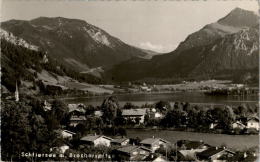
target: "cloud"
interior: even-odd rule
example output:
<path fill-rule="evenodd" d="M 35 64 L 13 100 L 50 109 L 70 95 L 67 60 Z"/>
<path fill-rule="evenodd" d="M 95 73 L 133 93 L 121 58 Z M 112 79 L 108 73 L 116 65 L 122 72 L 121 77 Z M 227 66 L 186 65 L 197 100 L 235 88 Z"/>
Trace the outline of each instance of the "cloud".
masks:
<path fill-rule="evenodd" d="M 174 44 L 175 45 L 166 45 L 156 44 L 152 44 L 152 43 L 148 41 L 149 42 L 141 42 L 139 45 L 140 48 L 150 50 L 157 52 L 163 53 L 172 51 L 178 46 Z"/>

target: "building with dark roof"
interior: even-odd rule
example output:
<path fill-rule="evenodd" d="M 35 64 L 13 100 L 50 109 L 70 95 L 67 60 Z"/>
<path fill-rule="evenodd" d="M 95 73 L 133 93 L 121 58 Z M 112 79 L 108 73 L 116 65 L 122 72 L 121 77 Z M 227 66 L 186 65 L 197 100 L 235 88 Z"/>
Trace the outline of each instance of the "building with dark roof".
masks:
<path fill-rule="evenodd" d="M 112 154 L 113 160 L 120 161 L 141 161 L 148 157 L 151 152 L 151 150 L 147 148 L 140 146 L 128 145 L 130 146 L 124 146 L 116 149 L 112 151 Z"/>
<path fill-rule="evenodd" d="M 231 151 L 224 148 L 212 147 L 211 147 L 207 149 L 206 150 L 196 154 L 197 158 L 200 160 L 217 160 L 221 158 L 224 159 L 222 158 L 228 157 L 226 158 L 231 157 L 235 155 L 235 153 Z"/>
<path fill-rule="evenodd" d="M 101 145 L 109 147 L 111 144 L 111 142 L 113 139 L 109 137 L 101 135 L 87 135 L 89 136 L 85 136 L 80 139 L 80 143 L 83 144 L 94 146 L 97 147 L 95 146 Z"/>
<path fill-rule="evenodd" d="M 152 150 L 152 152 L 153 152 L 158 149 L 162 146 L 163 147 L 168 147 L 166 146 L 170 143 L 169 142 L 163 139 L 159 138 L 154 138 L 154 137 L 152 138 L 147 138 L 141 141 L 140 144 L 143 146 L 148 148 Z"/>
<path fill-rule="evenodd" d="M 139 119 L 139 123 L 144 123 L 144 117 L 146 114 L 146 109 L 142 108 L 144 109 L 123 109 L 122 111 L 122 115 L 126 120 L 129 119 L 133 120 L 134 122 L 138 117 Z"/>
<path fill-rule="evenodd" d="M 121 138 L 116 138 L 111 141 L 111 145 L 120 146 L 125 146 L 130 143 L 128 142 L 131 141 L 127 138 L 123 138 L 125 137 Z"/>
<path fill-rule="evenodd" d="M 180 141 L 176 141 L 178 142 L 176 143 L 179 149 L 182 150 L 190 150 L 203 149 L 207 149 L 207 148 L 211 146 L 207 144 L 206 144 L 202 141 L 198 141 L 182 140 L 178 140 Z"/>

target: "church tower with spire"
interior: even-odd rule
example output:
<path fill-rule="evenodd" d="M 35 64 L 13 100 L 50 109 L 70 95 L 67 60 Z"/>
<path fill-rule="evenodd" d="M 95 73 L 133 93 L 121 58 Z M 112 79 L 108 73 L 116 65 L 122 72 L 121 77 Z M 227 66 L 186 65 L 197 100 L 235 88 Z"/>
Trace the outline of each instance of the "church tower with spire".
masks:
<path fill-rule="evenodd" d="M 17 82 L 16 80 L 16 86 L 15 97 L 15 101 L 18 102 L 19 100 L 19 94 Z"/>

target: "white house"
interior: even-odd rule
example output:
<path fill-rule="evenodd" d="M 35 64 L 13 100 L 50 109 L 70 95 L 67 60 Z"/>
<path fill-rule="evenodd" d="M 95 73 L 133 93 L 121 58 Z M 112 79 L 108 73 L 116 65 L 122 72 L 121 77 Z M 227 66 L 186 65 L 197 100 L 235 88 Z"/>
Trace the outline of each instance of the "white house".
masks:
<path fill-rule="evenodd" d="M 66 139 L 71 139 L 74 137 L 72 136 L 76 134 L 76 133 L 66 130 L 62 130 L 61 132 L 61 136 Z"/>
<path fill-rule="evenodd" d="M 101 145 L 109 147 L 111 145 L 111 141 L 113 140 L 112 138 L 101 135 L 87 135 L 89 136 L 82 137 L 80 140 L 82 144 L 93 145 L 95 147 L 99 145 Z"/>
<path fill-rule="evenodd" d="M 50 148 L 51 153 L 52 152 L 55 152 L 60 154 L 64 154 L 67 149 L 68 151 L 69 147 L 68 145 L 62 145 L 64 146 Z"/>
<path fill-rule="evenodd" d="M 234 121 L 236 122 L 232 123 L 232 128 L 235 129 L 239 128 L 240 129 L 244 129 L 246 127 L 243 123 L 239 121 Z"/>
<path fill-rule="evenodd" d="M 253 118 L 249 118 L 247 121 L 246 129 L 247 128 L 248 129 L 252 128 L 257 130 L 258 132 L 259 128 L 259 119 L 256 117 L 251 117 Z"/>
<path fill-rule="evenodd" d="M 158 149 L 162 146 L 166 148 L 169 143 L 169 142 L 163 139 L 159 138 L 154 138 L 154 137 L 152 138 L 147 138 L 141 141 L 140 143 L 141 145 L 146 147 L 152 150 L 152 152 L 153 152 Z"/>
<path fill-rule="evenodd" d="M 113 145 L 121 146 L 125 146 L 130 143 L 128 142 L 131 141 L 127 138 L 116 138 L 112 140 L 111 143 Z"/>

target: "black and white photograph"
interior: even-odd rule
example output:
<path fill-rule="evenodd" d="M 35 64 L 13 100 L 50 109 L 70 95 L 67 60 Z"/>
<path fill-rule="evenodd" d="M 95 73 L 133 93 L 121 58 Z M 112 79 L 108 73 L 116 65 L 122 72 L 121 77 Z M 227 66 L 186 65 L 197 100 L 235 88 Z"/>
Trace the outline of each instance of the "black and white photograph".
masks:
<path fill-rule="evenodd" d="M 122 161 L 180 162 L 185 161 L 208 162 L 259 162 L 259 23 L 260 17 L 258 0 L 0 0 L 1 76 L 1 135 L 0 161 L 28 161 L 32 162 L 45 161 Z"/>

